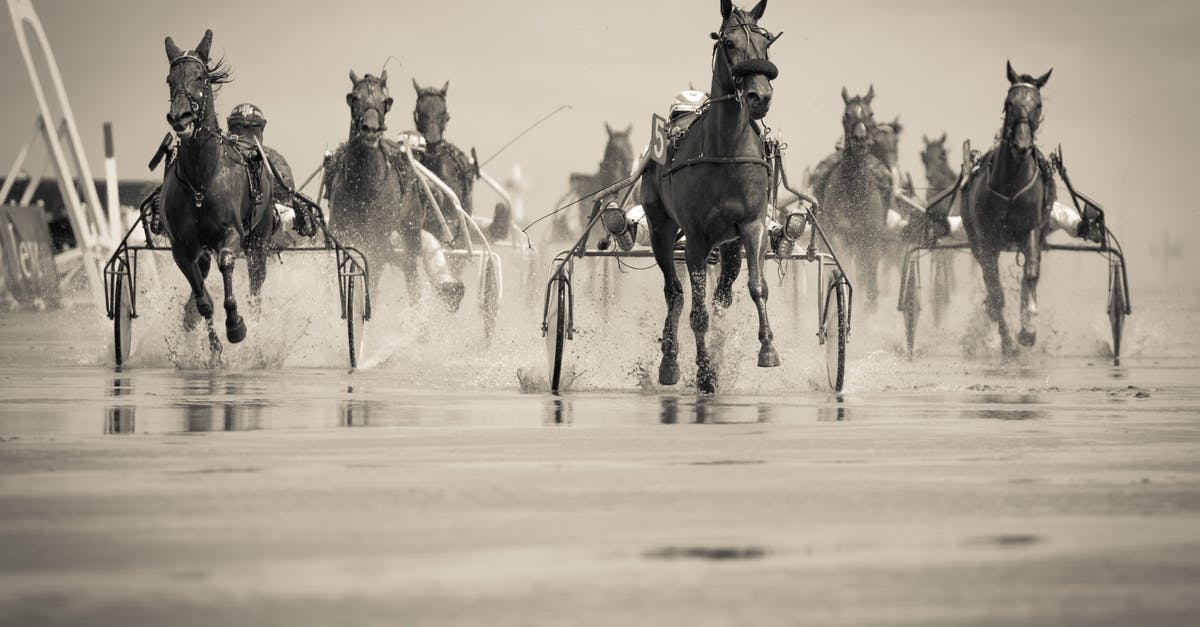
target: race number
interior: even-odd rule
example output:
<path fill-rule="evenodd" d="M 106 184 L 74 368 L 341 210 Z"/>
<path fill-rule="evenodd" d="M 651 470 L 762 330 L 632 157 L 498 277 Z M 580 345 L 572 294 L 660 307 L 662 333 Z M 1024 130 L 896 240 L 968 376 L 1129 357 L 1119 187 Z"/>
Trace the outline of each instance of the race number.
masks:
<path fill-rule="evenodd" d="M 652 115 L 652 136 L 649 148 L 649 155 L 651 159 L 661 165 L 666 164 L 668 135 L 667 134 L 667 121 L 658 114 Z"/>

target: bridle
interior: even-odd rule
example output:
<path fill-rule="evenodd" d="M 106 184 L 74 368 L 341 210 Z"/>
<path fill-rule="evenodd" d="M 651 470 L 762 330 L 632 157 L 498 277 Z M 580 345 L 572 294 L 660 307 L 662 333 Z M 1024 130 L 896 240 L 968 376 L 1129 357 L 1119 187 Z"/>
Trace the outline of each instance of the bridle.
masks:
<path fill-rule="evenodd" d="M 1009 99 L 1006 97 L 1004 109 L 1004 123 L 1003 130 L 1001 134 L 1001 141 L 1007 144 L 1011 143 L 1011 137 L 1015 132 L 1018 124 L 1024 122 L 1030 125 L 1031 135 L 1037 131 L 1041 120 L 1030 119 L 1027 114 L 1017 119 L 1012 120 L 1011 125 L 1009 118 Z M 1040 90 L 1037 86 L 1031 83 L 1023 82 L 1019 82 L 1011 85 L 1008 92 L 1010 97 L 1014 90 L 1025 88 L 1032 90 L 1036 99 L 1037 107 L 1040 108 L 1042 102 Z"/>
<path fill-rule="evenodd" d="M 365 83 L 367 88 L 367 98 L 354 97 L 354 101 L 361 107 L 357 111 L 355 106 L 351 105 L 352 117 L 352 129 L 355 134 L 360 134 L 361 123 L 366 112 L 373 110 L 377 112 L 380 122 L 379 133 L 387 130 L 385 122 L 387 112 L 390 111 L 393 101 L 384 82 L 376 76 L 366 75 L 352 88 L 351 94 L 353 95 L 359 84 Z M 362 104 L 365 102 L 369 103 L 376 87 L 384 98 L 377 104 Z"/>
<path fill-rule="evenodd" d="M 176 97 L 182 92 L 197 120 L 196 125 L 197 130 L 203 129 L 203 122 L 206 116 L 205 104 L 203 95 L 198 101 L 187 88 L 189 86 L 180 84 L 172 87 L 170 102 L 173 104 Z M 202 82 L 205 96 L 209 94 L 211 89 L 211 83 L 207 63 L 191 49 L 182 53 L 170 62 L 171 69 L 180 64 L 189 61 L 199 64 L 203 72 Z"/>
<path fill-rule="evenodd" d="M 433 97 L 442 98 L 443 102 L 443 107 L 441 111 L 433 115 L 432 118 L 426 118 L 432 123 L 439 124 L 444 134 L 445 129 L 450 117 L 444 106 L 445 99 L 438 90 L 427 90 L 423 89 L 418 95 L 418 102 L 417 106 L 419 107 L 420 99 L 426 97 Z M 416 126 L 418 131 L 424 134 L 421 123 L 422 116 L 419 108 L 415 108 L 413 112 L 413 121 Z M 436 143 L 441 143 L 441 139 Z"/>
<path fill-rule="evenodd" d="M 720 56 L 733 79 L 733 93 L 709 100 L 706 104 L 727 100 L 741 101 L 744 77 L 755 74 L 763 74 L 769 81 L 778 77 L 778 67 L 768 59 L 768 49 L 783 33 L 773 35 L 764 28 L 747 20 L 740 10 L 730 17 L 738 19 L 735 24 L 724 23 L 720 31 L 711 33 L 711 38 L 715 40 L 714 46 L 713 65 L 715 74 L 716 58 Z M 730 58 L 729 49 L 734 46 L 734 42 L 726 34 L 734 30 L 740 30 L 744 32 L 751 48 L 750 52 L 759 55 L 734 64 Z M 752 34 L 758 35 L 766 40 L 766 44 L 760 48 Z"/>

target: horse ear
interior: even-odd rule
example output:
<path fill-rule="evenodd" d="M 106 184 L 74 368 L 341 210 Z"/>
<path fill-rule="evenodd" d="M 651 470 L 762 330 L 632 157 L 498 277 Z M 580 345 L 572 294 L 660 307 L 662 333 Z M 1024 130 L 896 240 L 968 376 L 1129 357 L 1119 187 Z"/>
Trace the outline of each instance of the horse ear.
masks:
<path fill-rule="evenodd" d="M 387 76 L 386 69 L 383 69 L 381 73 L 380 78 L 381 84 L 382 82 L 385 86 L 387 81 Z"/>
<path fill-rule="evenodd" d="M 607 133 L 610 137 L 615 134 L 614 133 L 613 129 L 611 127 L 608 122 L 605 122 L 605 128 Z"/>
<path fill-rule="evenodd" d="M 352 82 L 352 85 L 357 85 L 360 79 L 352 69 L 349 72 L 349 77 Z"/>
<path fill-rule="evenodd" d="M 168 60 L 172 61 L 179 56 L 182 52 L 169 35 L 165 39 L 165 49 Z"/>
<path fill-rule="evenodd" d="M 869 105 L 873 99 L 874 95 L 873 84 L 870 84 L 868 92 L 864 98 L 864 101 Z"/>
<path fill-rule="evenodd" d="M 1006 72 L 1007 80 L 1012 84 L 1019 82 L 1019 78 L 1011 65 L 1011 61 L 1006 61 Z"/>
<path fill-rule="evenodd" d="M 1043 75 L 1034 80 L 1034 84 L 1040 89 L 1047 83 L 1053 70 L 1052 68 Z"/>
<path fill-rule="evenodd" d="M 927 135 L 923 134 L 922 136 L 922 140 L 924 144 L 929 145 L 933 143 L 934 142 L 930 141 Z"/>
<path fill-rule="evenodd" d="M 721 12 L 723 19 L 728 19 L 732 13 L 733 7 L 732 0 L 721 0 Z"/>
<path fill-rule="evenodd" d="M 848 91 L 844 85 L 842 89 L 841 95 L 843 99 L 844 103 L 848 104 L 850 102 L 850 98 L 848 92 Z"/>
<path fill-rule="evenodd" d="M 442 89 L 440 93 L 444 97 L 446 96 L 447 92 L 448 92 L 449 80 L 447 80 L 444 84 Z"/>
<path fill-rule="evenodd" d="M 749 16 L 753 18 L 757 22 L 762 16 L 765 11 L 767 0 L 760 0 L 760 2 L 750 11 Z"/>
<path fill-rule="evenodd" d="M 629 136 L 632 132 L 633 128 L 633 124 L 632 123 L 627 126 L 627 127 L 623 133 L 623 134 Z"/>
<path fill-rule="evenodd" d="M 420 86 L 415 79 L 416 78 L 411 79 L 414 90 L 417 94 L 420 94 L 422 88 Z"/>
<path fill-rule="evenodd" d="M 209 59 L 209 53 L 211 46 L 213 34 L 211 29 L 207 29 L 199 45 L 197 46 L 196 51 L 199 56 L 206 61 Z"/>
<path fill-rule="evenodd" d="M 903 128 L 902 124 L 901 124 L 899 116 L 896 116 L 894 120 L 891 125 L 897 135 L 902 132 Z"/>
<path fill-rule="evenodd" d="M 948 138 L 948 136 L 946 132 L 944 132 L 940 139 L 939 138 L 938 143 L 944 144 Z"/>

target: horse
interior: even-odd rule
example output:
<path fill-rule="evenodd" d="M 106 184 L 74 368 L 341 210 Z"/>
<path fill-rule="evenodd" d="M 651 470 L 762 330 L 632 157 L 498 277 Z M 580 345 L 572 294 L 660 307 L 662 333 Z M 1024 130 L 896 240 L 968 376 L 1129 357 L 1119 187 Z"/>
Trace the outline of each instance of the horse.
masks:
<path fill-rule="evenodd" d="M 1004 297 L 997 260 L 1001 251 L 1015 249 L 1024 257 L 1021 291 L 1021 329 L 1018 335 L 1019 344 L 1028 348 L 1036 343 L 1036 290 L 1039 277 L 1042 246 L 1049 231 L 1047 215 L 1057 195 L 1050 164 L 1036 147 L 1035 136 L 1042 120 L 1041 88 L 1048 82 L 1052 70 L 1039 77 L 1016 73 L 1009 62 L 1005 65 L 1009 86 L 1004 103 L 1004 116 L 998 145 L 986 154 L 968 181 L 962 212 L 963 224 L 972 251 L 980 266 L 987 293 L 986 308 L 989 318 L 997 324 L 1002 350 L 1006 358 L 1015 352 L 1004 315 Z"/>
<path fill-rule="evenodd" d="M 417 160 L 445 182 L 458 197 L 465 213 L 474 214 L 472 194 L 477 171 L 473 160 L 464 152 L 445 138 L 445 130 L 450 117 L 447 111 L 446 95 L 448 91 L 448 80 L 441 89 L 422 87 L 413 79 L 412 84 L 417 95 L 413 116 L 416 129 L 425 138 L 426 148 L 416 153 Z"/>
<path fill-rule="evenodd" d="M 558 208 L 577 201 L 628 177 L 633 166 L 634 154 L 631 139 L 632 125 L 621 131 L 615 130 L 606 122 L 607 141 L 602 160 L 596 173 L 574 173 L 570 175 L 569 190 L 557 203 Z M 582 202 L 578 202 L 578 209 L 576 213 L 566 212 L 560 213 L 554 223 L 549 237 L 550 241 L 564 241 L 576 236 L 588 222 L 595 198 Z M 599 198 L 603 202 L 615 197 L 615 193 Z"/>
<path fill-rule="evenodd" d="M 870 104 L 874 96 L 873 85 L 864 96 L 850 97 L 846 88 L 841 89 L 845 107 L 843 118 L 844 145 L 839 158 L 828 173 L 814 189 L 823 209 L 828 215 L 832 233 L 846 248 L 860 278 L 865 280 L 868 309 L 875 308 L 878 294 L 878 265 L 883 252 L 887 210 L 890 205 L 893 180 L 889 168 L 872 153 L 872 139 L 876 125 Z"/>
<path fill-rule="evenodd" d="M 957 175 L 949 164 L 946 147 L 947 133 L 943 134 L 938 140 L 931 140 L 926 136 L 922 135 L 923 145 L 920 156 L 925 169 L 925 175 L 927 183 L 925 197 L 927 203 L 957 183 Z M 931 252 L 935 276 L 934 285 L 934 299 L 937 304 L 944 305 L 948 303 L 956 281 L 953 267 L 954 251 L 944 250 L 935 250 Z M 935 320 L 939 325 L 944 308 L 940 306 L 934 308 Z M 939 275 L 945 279 L 938 280 Z"/>
<path fill-rule="evenodd" d="M 204 285 L 215 252 L 223 281 L 226 336 L 230 343 L 240 343 L 248 332 L 233 294 L 233 272 L 237 253 L 246 253 L 252 297 L 258 295 L 266 277 L 266 244 L 276 225 L 277 216 L 270 205 L 274 183 L 264 167 L 256 177 L 238 146 L 220 129 L 214 105 L 214 93 L 231 78 L 223 59 L 212 63 L 209 56 L 213 33 L 208 29 L 195 49 L 181 50 L 169 36 L 164 39 L 169 67 L 167 79 L 171 104 L 166 118 L 178 138 L 175 155 L 165 170 L 160 199 L 164 230 L 171 244 L 172 256 L 192 289 L 184 311 L 193 307 L 207 322 L 211 349 L 219 356 L 220 344 L 212 325 L 213 303 Z M 185 325 L 195 324 L 190 317 L 185 315 Z"/>
<path fill-rule="evenodd" d="M 643 171 L 641 200 L 650 224 L 650 236 L 655 259 L 663 275 L 667 312 L 661 341 L 660 384 L 673 386 L 679 379 L 677 329 L 683 305 L 683 289 L 673 261 L 679 231 L 686 236 L 685 257 L 692 290 L 690 323 L 696 340 L 697 388 L 704 393 L 716 391 L 717 375 L 704 341 L 710 319 L 706 307 L 707 261 L 714 248 L 720 247 L 721 272 L 714 293 L 714 306 L 728 308 L 732 302 L 732 285 L 740 271 L 742 248 L 746 251 L 749 293 L 758 311 L 760 349 L 757 362 L 761 368 L 780 365 L 766 309 L 768 290 L 762 271 L 767 242 L 765 220 L 770 169 L 764 139 L 756 121 L 767 115 L 773 93 L 770 81 L 778 76 L 778 68 L 768 59 L 768 48 L 779 38 L 758 25 L 768 2 L 761 0 L 748 12 L 733 6 L 731 0 L 720 0 L 721 24 L 714 37 L 710 98 L 678 144 L 669 151 L 665 165 L 651 161 Z"/>
<path fill-rule="evenodd" d="M 944 133 L 938 140 L 931 140 L 926 136 L 922 137 L 924 145 L 920 153 L 921 160 L 924 166 L 927 184 L 925 197 L 927 202 L 931 201 L 939 194 L 953 185 L 957 179 L 957 175 L 949 164 L 947 151 L 945 145 L 948 135 Z"/>
<path fill-rule="evenodd" d="M 451 310 L 456 310 L 465 290 L 463 283 L 450 273 L 438 239 L 430 233 L 439 233 L 445 241 L 454 237 L 444 231 L 433 210 L 427 210 L 420 197 L 416 175 L 404 156 L 400 144 L 383 137 L 386 128 L 386 115 L 393 103 L 388 90 L 386 69 L 378 77 L 368 73 L 360 78 L 352 69 L 349 74 L 353 89 L 345 96 L 351 115 L 349 138 L 337 148 L 326 164 L 324 187 L 330 208 L 331 227 L 338 236 L 362 248 L 370 259 L 396 261 L 405 277 L 410 300 L 417 303 L 421 296 L 421 287 L 417 279 L 418 255 L 422 259 L 425 271 L 437 294 Z M 391 241 L 392 232 L 398 232 L 402 252 L 396 260 Z M 371 274 L 372 284 L 377 284 L 379 272 Z"/>

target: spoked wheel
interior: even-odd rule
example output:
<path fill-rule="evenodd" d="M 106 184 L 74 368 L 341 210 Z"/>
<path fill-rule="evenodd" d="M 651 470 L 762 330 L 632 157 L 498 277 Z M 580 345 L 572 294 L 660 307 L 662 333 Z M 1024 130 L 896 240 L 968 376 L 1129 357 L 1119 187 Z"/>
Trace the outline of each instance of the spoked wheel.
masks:
<path fill-rule="evenodd" d="M 1123 325 L 1126 314 L 1126 297 L 1122 269 L 1114 266 L 1110 271 L 1108 313 L 1111 325 L 1113 358 L 1114 365 L 1120 365 L 1120 353 Z"/>
<path fill-rule="evenodd" d="M 568 312 L 567 289 L 565 279 L 560 278 L 553 280 L 551 285 L 546 320 L 548 326 L 545 333 L 550 390 L 554 393 L 559 392 L 567 331 Z"/>
<path fill-rule="evenodd" d="M 914 349 L 917 326 L 921 310 L 920 297 L 919 266 L 918 260 L 910 256 L 906 263 L 901 288 L 900 308 L 904 317 L 908 358 L 912 360 Z"/>
<path fill-rule="evenodd" d="M 114 324 L 114 354 L 116 367 L 122 366 L 128 359 L 131 350 L 132 338 L 132 294 L 131 277 L 127 265 L 122 261 L 115 278 L 113 298 Z"/>
<path fill-rule="evenodd" d="M 846 356 L 846 346 L 848 335 L 848 294 L 847 285 L 842 276 L 841 272 L 835 269 L 831 273 L 831 277 L 828 285 L 822 324 L 826 354 L 827 377 L 831 388 L 836 392 L 842 391 L 844 383 Z"/>
<path fill-rule="evenodd" d="M 934 324 L 940 328 L 946 310 L 949 304 L 951 287 L 951 266 L 954 258 L 946 251 L 937 251 L 932 254 L 933 264 L 933 310 Z"/>
<path fill-rule="evenodd" d="M 489 344 L 492 340 L 494 335 L 499 306 L 500 288 L 499 268 L 495 260 L 488 255 L 485 269 L 482 293 L 480 299 L 480 312 L 483 318 L 485 337 Z"/>
<path fill-rule="evenodd" d="M 346 277 L 345 312 L 345 317 L 347 325 L 347 337 L 350 365 L 352 369 L 357 368 L 362 357 L 364 346 L 364 322 L 366 290 L 365 277 L 351 275 Z"/>

